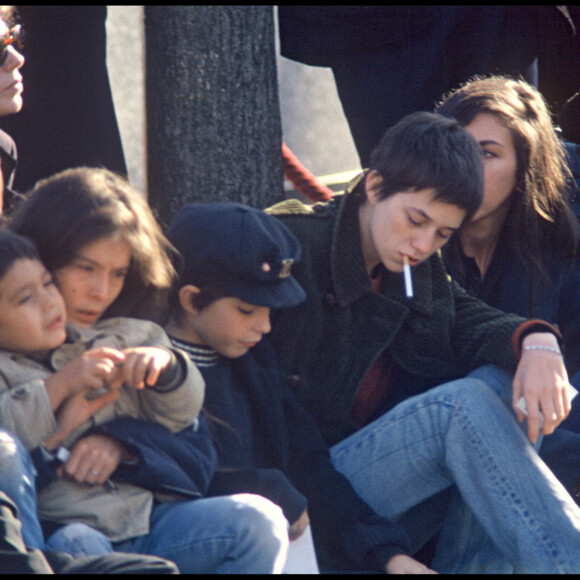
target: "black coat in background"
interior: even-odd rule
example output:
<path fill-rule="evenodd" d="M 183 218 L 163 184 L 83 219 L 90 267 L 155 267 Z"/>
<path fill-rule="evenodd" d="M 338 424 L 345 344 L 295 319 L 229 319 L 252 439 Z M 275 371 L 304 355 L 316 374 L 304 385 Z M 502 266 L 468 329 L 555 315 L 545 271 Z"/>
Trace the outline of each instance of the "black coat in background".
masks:
<path fill-rule="evenodd" d="M 25 32 L 24 54 L 26 61 L 21 71 L 24 84 L 23 107 L 20 113 L 2 119 L 1 125 L 16 141 L 19 154 L 19 171 L 14 183 L 16 191 L 27 191 L 38 180 L 70 167 L 82 166 L 102 166 L 126 176 L 127 172 L 106 64 L 106 6 L 16 6 Z"/>
<path fill-rule="evenodd" d="M 506 74 L 524 77 L 535 85 L 534 67 L 530 68 L 539 54 L 548 52 L 552 47 L 573 37 L 573 26 L 568 13 L 554 6 L 438 6 L 416 5 L 378 6 L 306 6 L 280 5 L 278 10 L 281 51 L 282 56 L 310 65 L 332 67 L 339 97 L 363 167 L 368 167 L 370 154 L 387 128 L 408 114 L 421 110 L 431 111 L 443 94 L 476 74 Z"/>

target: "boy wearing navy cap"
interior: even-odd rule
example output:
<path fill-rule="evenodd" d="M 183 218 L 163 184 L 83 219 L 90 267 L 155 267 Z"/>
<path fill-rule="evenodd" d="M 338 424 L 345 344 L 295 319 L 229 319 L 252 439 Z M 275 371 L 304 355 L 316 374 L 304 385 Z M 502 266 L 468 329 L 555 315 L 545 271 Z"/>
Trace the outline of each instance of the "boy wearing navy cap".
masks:
<path fill-rule="evenodd" d="M 292 267 L 301 257 L 300 243 L 284 224 L 263 212 L 235 203 L 210 203 L 184 206 L 174 217 L 166 235 L 184 258 L 180 268 L 181 284 L 175 296 L 173 315 L 166 329 L 174 345 L 186 351 L 199 368 L 206 383 L 205 408 L 212 418 L 220 466 L 208 494 L 220 495 L 247 492 L 262 494 L 280 506 L 290 524 L 290 539 L 299 538 L 311 520 L 317 556 L 323 570 L 333 570 L 333 562 L 343 561 L 345 553 L 357 570 L 370 570 L 376 558 L 393 564 L 393 572 L 401 559 L 410 560 L 407 535 L 402 528 L 375 513 L 356 493 L 346 478 L 332 467 L 327 447 L 313 419 L 301 406 L 287 385 L 266 335 L 270 330 L 270 309 L 295 306 L 305 299 L 304 291 L 292 275 Z M 426 573 L 428 568 L 413 560 Z"/>

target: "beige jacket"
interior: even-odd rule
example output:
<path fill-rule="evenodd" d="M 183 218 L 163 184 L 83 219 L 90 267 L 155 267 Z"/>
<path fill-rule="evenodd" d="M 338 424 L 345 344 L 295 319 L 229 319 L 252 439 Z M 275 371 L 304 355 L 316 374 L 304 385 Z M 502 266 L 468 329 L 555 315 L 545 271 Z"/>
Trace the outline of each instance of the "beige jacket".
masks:
<path fill-rule="evenodd" d="M 105 346 L 120 349 L 137 346 L 160 346 L 171 348 L 171 343 L 162 328 L 152 322 L 126 318 L 113 318 L 100 323 L 93 329 L 80 331 L 70 326 L 68 340 L 51 354 L 52 369 L 20 355 L 0 351 L 0 426 L 16 434 L 29 450 L 37 447 L 56 430 L 56 422 L 43 381 L 69 361 L 84 351 Z M 153 495 L 145 489 L 126 484 L 117 484 L 114 491 L 107 486 L 90 486 L 60 479 L 51 484 L 40 493 L 38 498 L 40 518 L 60 522 L 85 521 L 116 541 L 148 532 Z M 150 388 L 139 390 L 123 387 L 118 399 L 97 413 L 68 437 L 63 445 L 70 448 L 82 434 L 92 427 L 119 417 L 132 417 L 159 423 L 175 433 L 190 425 L 200 412 L 204 395 L 204 382 L 199 372 L 186 355 L 182 359 L 188 370 L 186 380 L 173 390 L 163 391 Z"/>

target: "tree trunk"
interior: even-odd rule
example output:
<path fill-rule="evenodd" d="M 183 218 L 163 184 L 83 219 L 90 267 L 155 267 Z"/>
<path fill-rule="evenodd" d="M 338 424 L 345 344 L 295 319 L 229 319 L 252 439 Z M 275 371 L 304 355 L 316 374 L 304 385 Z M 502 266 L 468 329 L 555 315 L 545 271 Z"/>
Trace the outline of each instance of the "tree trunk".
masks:
<path fill-rule="evenodd" d="M 235 201 L 262 208 L 284 198 L 281 150 L 281 126 L 275 53 L 275 32 L 273 6 L 145 6 L 147 131 L 148 145 L 148 199 L 164 226 L 175 212 L 186 203 L 206 201 Z"/>

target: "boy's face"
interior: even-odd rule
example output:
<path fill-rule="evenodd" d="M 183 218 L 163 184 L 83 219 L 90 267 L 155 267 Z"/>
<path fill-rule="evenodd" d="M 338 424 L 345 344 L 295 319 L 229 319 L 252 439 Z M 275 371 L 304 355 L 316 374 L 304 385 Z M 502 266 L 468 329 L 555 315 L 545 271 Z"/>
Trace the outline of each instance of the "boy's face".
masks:
<path fill-rule="evenodd" d="M 32 355 L 61 346 L 66 337 L 66 311 L 64 301 L 54 283 L 50 274 L 40 261 L 23 258 L 14 263 L 0 282 L 0 348 L 25 355 Z"/>
<path fill-rule="evenodd" d="M 454 232 L 461 226 L 467 212 L 462 208 L 434 199 L 435 193 L 434 189 L 426 189 L 413 192 L 400 192 L 383 199 L 377 197 L 377 184 L 367 182 L 367 202 L 361 207 L 360 214 L 361 236 L 363 252 L 369 271 L 380 262 L 391 272 L 399 273 L 403 271 L 404 256 L 408 257 L 411 267 L 426 260 L 446 243 Z"/>
<path fill-rule="evenodd" d="M 196 311 L 190 318 L 190 340 L 198 344 L 202 344 L 213 348 L 226 358 L 237 358 L 242 356 L 262 339 L 263 335 L 269 333 L 271 329 L 269 316 L 271 310 L 266 307 L 253 305 L 234 297 L 228 297 L 219 299 L 200 311 Z"/>

